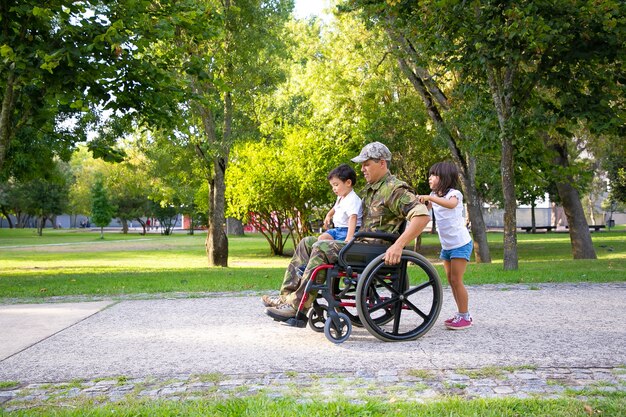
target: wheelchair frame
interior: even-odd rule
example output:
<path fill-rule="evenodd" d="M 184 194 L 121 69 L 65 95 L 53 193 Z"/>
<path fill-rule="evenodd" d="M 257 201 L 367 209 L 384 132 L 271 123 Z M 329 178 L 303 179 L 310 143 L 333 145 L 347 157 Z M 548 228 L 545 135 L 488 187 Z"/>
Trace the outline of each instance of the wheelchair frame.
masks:
<path fill-rule="evenodd" d="M 414 251 L 403 250 L 400 263 L 392 266 L 385 264 L 383 258 L 388 245 L 362 242 L 362 239 L 374 239 L 393 243 L 399 236 L 394 234 L 364 232 L 359 232 L 340 251 L 337 264 L 322 264 L 313 270 L 295 318 L 288 320 L 285 324 L 298 327 L 306 327 L 307 323 L 315 331 L 324 332 L 327 339 L 334 343 L 342 343 L 350 337 L 353 326 L 364 327 L 373 335 L 383 341 L 408 341 L 417 339 L 427 333 L 437 320 L 442 305 L 442 287 L 438 273 L 427 259 Z M 318 293 L 307 316 L 304 305 L 308 297 Z M 317 275 L 323 271 L 327 274 L 325 283 L 317 283 Z"/>

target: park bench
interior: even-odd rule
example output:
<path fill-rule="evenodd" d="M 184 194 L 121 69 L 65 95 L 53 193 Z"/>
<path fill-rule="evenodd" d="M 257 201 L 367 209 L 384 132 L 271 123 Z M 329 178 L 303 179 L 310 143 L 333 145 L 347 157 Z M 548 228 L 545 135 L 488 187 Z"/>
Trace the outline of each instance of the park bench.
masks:
<path fill-rule="evenodd" d="M 606 227 L 607 226 L 603 224 L 601 225 L 588 225 L 589 229 L 593 229 L 597 232 Z M 568 228 L 568 226 L 564 226 L 567 228 Z"/>
<path fill-rule="evenodd" d="M 549 232 L 555 227 L 553 226 L 535 226 L 535 230 L 545 230 L 548 232 Z M 531 226 L 524 226 L 520 228 L 526 231 L 526 233 L 530 233 L 533 229 L 533 227 Z"/>

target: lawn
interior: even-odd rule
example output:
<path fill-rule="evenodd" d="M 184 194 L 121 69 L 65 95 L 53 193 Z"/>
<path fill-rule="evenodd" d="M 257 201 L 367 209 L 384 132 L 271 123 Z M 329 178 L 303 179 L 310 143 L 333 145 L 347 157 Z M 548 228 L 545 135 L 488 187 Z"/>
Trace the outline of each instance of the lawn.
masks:
<path fill-rule="evenodd" d="M 198 416 L 232 417 L 237 416 L 294 416 L 318 417 L 335 416 L 399 416 L 432 417 L 450 416 L 461 417 L 545 416 L 586 417 L 591 415 L 606 416 L 621 416 L 626 412 L 626 402 L 623 395 L 617 393 L 599 397 L 591 395 L 586 401 L 575 399 L 482 399 L 468 400 L 457 398 L 452 398 L 426 403 L 367 401 L 362 404 L 355 404 L 342 400 L 323 398 L 313 403 L 300 401 L 291 397 L 276 399 L 260 396 L 249 398 L 211 401 L 202 400 L 192 401 L 165 401 L 123 402 L 101 406 L 85 405 L 68 408 L 38 407 L 5 415 L 22 416 L 70 417 L 87 416 L 131 416 L 135 417 Z M 0 416 L 4 415 L 0 408 Z"/>
<path fill-rule="evenodd" d="M 99 238 L 99 233 L 80 230 L 45 230 L 41 238 L 31 229 L 0 229 L 0 300 L 17 299 L 31 300 L 54 296 L 75 295 L 118 296 L 126 294 L 146 294 L 180 292 L 188 293 L 234 291 L 259 291 L 276 290 L 280 284 L 289 258 L 270 255 L 268 244 L 260 234 L 229 238 L 229 268 L 208 268 L 204 247 L 205 234 L 187 235 L 182 232 L 169 236 L 150 234 L 143 236 L 136 233 L 125 235 L 118 232 L 106 232 L 104 241 Z M 609 282 L 626 280 L 626 230 L 622 229 L 592 233 L 598 260 L 572 260 L 568 233 L 518 234 L 519 269 L 515 271 L 504 271 L 502 265 L 502 233 L 488 233 L 493 264 L 471 263 L 465 276 L 468 285 L 561 282 Z M 434 263 L 443 278 L 443 269 L 438 260 L 439 243 L 437 236 L 428 233 L 423 236 L 421 252 Z"/>
<path fill-rule="evenodd" d="M 104 241 L 99 238 L 99 233 L 80 230 L 46 230 L 41 238 L 32 230 L 0 229 L 0 303 L 43 301 L 52 296 L 74 295 L 119 297 L 125 294 L 153 294 L 183 292 L 190 296 L 201 295 L 207 292 L 277 290 L 289 258 L 270 255 L 268 245 L 261 236 L 229 237 L 229 268 L 208 268 L 204 247 L 205 236 L 201 233 L 191 236 L 181 232 L 171 236 L 128 234 L 107 231 Z M 585 393 L 578 392 L 556 399 L 528 398 L 481 399 L 437 398 L 424 404 L 398 401 L 386 401 L 364 398 L 362 403 L 345 402 L 340 396 L 307 403 L 296 397 L 270 398 L 261 394 L 257 397 L 222 399 L 200 398 L 196 400 L 166 401 L 151 401 L 128 398 L 116 403 L 99 404 L 96 399 L 60 407 L 46 403 L 9 413 L 0 409 L 0 416 L 100 416 L 111 415 L 134 416 L 208 415 L 215 416 L 270 416 L 281 415 L 304 416 L 378 416 L 395 415 L 418 416 L 551 416 L 626 415 L 626 398 L 622 391 L 612 392 L 601 391 Z M 518 271 L 502 271 L 502 233 L 489 233 L 493 264 L 469 264 L 466 280 L 469 285 L 560 282 L 609 282 L 626 280 L 626 229 L 615 230 L 592 234 L 598 260 L 572 260 L 569 236 L 562 233 L 518 234 L 519 267 Z M 438 260 L 439 243 L 436 235 L 424 234 L 421 252 L 434 263 L 442 277 L 443 270 Z"/>

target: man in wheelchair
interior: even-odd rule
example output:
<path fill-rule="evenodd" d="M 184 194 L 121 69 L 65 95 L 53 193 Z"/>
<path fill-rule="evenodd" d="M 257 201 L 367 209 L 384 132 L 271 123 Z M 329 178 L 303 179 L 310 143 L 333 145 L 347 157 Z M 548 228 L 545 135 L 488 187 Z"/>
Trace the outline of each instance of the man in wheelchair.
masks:
<path fill-rule="evenodd" d="M 356 163 L 361 163 L 361 170 L 367 183 L 362 195 L 363 213 L 361 232 L 377 232 L 398 234 L 402 225 L 406 220 L 406 226 L 395 242 L 389 246 L 385 252 L 384 259 L 385 264 L 394 265 L 399 263 L 405 246 L 419 235 L 431 219 L 425 205 L 419 202 L 417 196 L 406 183 L 398 179 L 389 172 L 391 153 L 385 145 L 379 142 L 373 142 L 366 145 L 358 156 L 351 160 Z M 278 296 L 263 295 L 262 300 L 266 308 L 265 313 L 277 321 L 285 322 L 296 316 L 301 301 L 305 294 L 307 284 L 315 268 L 323 264 L 337 264 L 339 251 L 348 243 L 341 241 L 327 240 L 318 242 L 316 237 L 311 236 L 301 240 L 297 246 L 286 272 Z M 306 311 L 312 306 L 315 297 L 308 297 L 303 306 Z M 317 282 L 326 278 L 323 271 L 316 276 Z M 306 265 L 304 273 L 300 276 L 297 269 L 302 265 Z"/>

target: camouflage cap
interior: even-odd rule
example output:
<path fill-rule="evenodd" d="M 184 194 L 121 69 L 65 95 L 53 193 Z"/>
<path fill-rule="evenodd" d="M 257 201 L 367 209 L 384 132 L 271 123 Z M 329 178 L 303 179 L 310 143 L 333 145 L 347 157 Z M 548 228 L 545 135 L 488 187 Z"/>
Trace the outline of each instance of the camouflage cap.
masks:
<path fill-rule="evenodd" d="M 382 159 L 387 161 L 391 161 L 391 153 L 387 147 L 383 144 L 379 142 L 373 142 L 368 144 L 363 147 L 360 154 L 356 157 L 351 159 L 352 162 L 359 163 L 363 162 L 370 159 Z"/>

